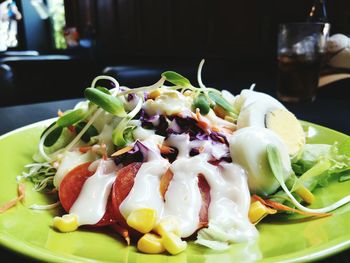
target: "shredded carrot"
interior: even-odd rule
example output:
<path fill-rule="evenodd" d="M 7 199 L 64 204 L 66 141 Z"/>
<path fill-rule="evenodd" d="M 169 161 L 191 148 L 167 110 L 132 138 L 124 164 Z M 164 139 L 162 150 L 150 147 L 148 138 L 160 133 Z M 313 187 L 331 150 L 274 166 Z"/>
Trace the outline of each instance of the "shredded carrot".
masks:
<path fill-rule="evenodd" d="M 64 113 L 59 109 L 57 113 L 58 117 L 64 116 L 63 115 Z"/>
<path fill-rule="evenodd" d="M 298 209 L 292 208 L 277 202 L 267 199 L 263 199 L 260 197 L 256 195 L 253 195 L 252 198 L 259 201 L 266 206 L 275 209 L 279 211 L 287 211 L 291 212 L 296 213 L 307 216 L 313 216 L 322 217 L 329 216 L 332 214 L 328 213 L 318 213 L 306 212 Z"/>
<path fill-rule="evenodd" d="M 171 170 L 169 169 L 161 176 L 160 181 L 159 189 L 160 193 L 164 200 L 165 200 L 165 194 L 167 190 L 171 180 L 172 180 L 173 176 L 173 174 Z"/>
<path fill-rule="evenodd" d="M 107 160 L 108 159 L 107 152 L 107 148 L 106 144 L 102 143 L 101 145 L 101 149 L 102 155 L 103 160 Z"/>
<path fill-rule="evenodd" d="M 303 215 L 309 216 L 313 216 L 322 217 L 329 216 L 332 214 L 328 213 L 317 213 L 307 212 L 293 208 L 289 207 L 274 201 L 270 200 L 265 200 L 266 204 L 271 207 L 277 210 L 282 211 L 288 211 L 296 213 Z"/>
<path fill-rule="evenodd" d="M 206 131 L 210 128 L 210 126 L 207 122 L 203 120 L 202 115 L 200 113 L 200 109 L 198 108 L 196 108 L 196 114 L 193 114 L 194 119 L 196 120 L 199 127 Z"/>
<path fill-rule="evenodd" d="M 221 131 L 218 127 L 214 126 L 210 128 L 212 129 L 211 130 L 215 132 L 220 132 Z"/>
<path fill-rule="evenodd" d="M 25 188 L 24 184 L 18 184 L 18 196 L 15 198 L 6 203 L 0 207 L 0 214 L 3 213 L 9 209 L 13 207 L 19 202 L 23 200 L 25 196 Z"/>
<path fill-rule="evenodd" d="M 113 158 L 115 156 L 117 156 L 121 155 L 133 149 L 133 147 L 131 146 L 127 146 L 119 150 L 112 154 Z"/>
<path fill-rule="evenodd" d="M 129 231 L 125 228 L 124 228 L 118 224 L 115 224 L 111 225 L 111 226 L 113 230 L 114 230 L 124 238 L 128 246 L 130 245 L 130 240 Z"/>
<path fill-rule="evenodd" d="M 81 153 L 85 153 L 91 150 L 92 148 L 92 146 L 83 146 L 79 148 L 79 150 Z"/>
<path fill-rule="evenodd" d="M 158 149 L 159 148 L 161 153 L 163 154 L 167 154 L 172 153 L 175 151 L 174 149 L 168 146 L 164 145 L 158 145 Z"/>

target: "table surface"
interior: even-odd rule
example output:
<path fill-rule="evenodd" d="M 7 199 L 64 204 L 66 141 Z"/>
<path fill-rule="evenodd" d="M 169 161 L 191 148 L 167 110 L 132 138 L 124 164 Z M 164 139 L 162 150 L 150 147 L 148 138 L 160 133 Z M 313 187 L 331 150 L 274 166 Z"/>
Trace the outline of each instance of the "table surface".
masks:
<path fill-rule="evenodd" d="M 339 131 L 349 135 L 350 133 L 350 123 L 349 119 L 350 113 L 350 100 L 346 98 L 335 98 L 319 97 L 312 103 L 300 105 L 286 105 L 290 110 L 295 113 L 298 118 L 322 125 Z M 56 116 L 58 109 L 66 110 L 72 107 L 79 99 L 72 99 L 70 100 L 58 101 L 16 106 L 0 108 L 0 135 L 20 127 Z M 20 256 L 3 248 L 0 248 L 0 258 L 4 258 L 8 259 L 8 262 L 18 262 L 29 261 Z M 329 258 L 321 262 L 349 262 L 350 254 L 350 250 L 344 252 Z"/>

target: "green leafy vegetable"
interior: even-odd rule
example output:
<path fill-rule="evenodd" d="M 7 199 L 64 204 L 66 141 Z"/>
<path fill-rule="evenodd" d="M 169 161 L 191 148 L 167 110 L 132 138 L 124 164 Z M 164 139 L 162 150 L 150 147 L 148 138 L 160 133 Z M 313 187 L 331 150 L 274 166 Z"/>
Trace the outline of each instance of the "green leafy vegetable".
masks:
<path fill-rule="evenodd" d="M 107 94 L 100 90 L 95 88 L 87 88 L 84 93 L 85 97 L 89 100 L 97 105 L 106 111 L 116 116 L 123 117 L 127 116 L 126 115 L 126 114 L 122 101 L 118 98 L 111 95 Z"/>
<path fill-rule="evenodd" d="M 210 106 L 209 102 L 204 94 L 200 93 L 194 100 L 193 103 L 193 107 L 196 108 L 194 109 L 199 108 L 201 114 L 204 115 L 208 114 L 210 110 Z"/>
<path fill-rule="evenodd" d="M 47 162 L 42 162 L 44 163 L 37 163 L 29 164 L 24 167 L 28 169 L 27 171 L 23 171 L 21 175 L 17 178 L 19 180 L 26 179 L 34 183 L 34 190 L 37 191 L 50 191 L 55 188 L 54 187 L 53 182 L 54 174 L 55 176 L 57 170 L 53 167 L 51 163 Z"/>
<path fill-rule="evenodd" d="M 86 117 L 86 111 L 82 109 L 77 109 L 73 110 L 69 110 L 64 113 L 57 121 L 57 125 L 60 127 L 67 127 L 72 125 L 82 120 Z"/>
<path fill-rule="evenodd" d="M 98 132 L 96 128 L 92 125 L 88 127 L 87 131 L 83 134 L 81 138 L 84 142 L 88 143 L 90 141 L 91 137 L 98 135 Z M 86 126 L 87 122 L 79 122 L 75 127 L 77 133 L 81 133 L 79 132 Z"/>
<path fill-rule="evenodd" d="M 191 84 L 189 80 L 181 75 L 173 71 L 168 71 L 164 72 L 160 75 L 163 77 L 169 82 L 175 85 L 179 86 L 188 87 L 186 86 L 191 86 Z"/>
<path fill-rule="evenodd" d="M 280 173 L 283 171 L 282 167 L 282 163 L 280 155 L 276 146 L 270 144 L 270 145 L 267 146 L 267 150 L 268 160 L 272 171 L 276 179 L 277 179 L 285 193 L 286 193 L 288 197 L 291 201 L 298 209 L 308 213 L 318 214 L 321 213 L 327 213 L 336 209 L 341 206 L 350 202 L 350 195 L 347 196 L 328 206 L 321 208 L 316 209 L 308 208 L 299 203 L 289 190 L 283 180 L 283 174 Z"/>
<path fill-rule="evenodd" d="M 281 184 L 281 181 L 284 182 L 284 178 L 283 174 L 284 172 L 282 167 L 283 167 L 282 163 L 277 147 L 271 144 L 270 144 L 268 145 L 267 146 L 267 155 L 269 164 L 272 171 L 279 183 Z"/>
<path fill-rule="evenodd" d="M 293 169 L 300 177 L 300 181 L 306 185 L 311 190 L 317 186 L 327 186 L 330 176 L 340 176 L 347 172 L 350 172 L 350 146 L 349 139 L 348 139 L 340 143 L 334 143 L 333 145 L 317 144 L 306 144 L 301 155 L 297 159 L 293 161 Z"/>

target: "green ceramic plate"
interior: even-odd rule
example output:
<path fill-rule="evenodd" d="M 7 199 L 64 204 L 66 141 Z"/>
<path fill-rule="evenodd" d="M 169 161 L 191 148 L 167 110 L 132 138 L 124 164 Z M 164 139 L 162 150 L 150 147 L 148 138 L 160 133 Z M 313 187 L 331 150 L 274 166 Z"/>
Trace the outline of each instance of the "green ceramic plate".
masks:
<path fill-rule="evenodd" d="M 30 191 L 32 186 L 28 184 L 25 204 L 21 204 L 0 215 L 0 244 L 14 251 L 40 260 L 54 262 L 151 262 L 172 262 L 176 263 L 197 262 L 244 262 L 260 260 L 264 262 L 271 262 L 282 261 L 295 262 L 319 259 L 346 249 L 350 247 L 350 204 L 335 211 L 332 216 L 315 220 L 311 220 L 295 216 L 284 216 L 272 217 L 258 225 L 260 236 L 258 243 L 233 245 L 230 250 L 223 252 L 217 252 L 191 244 L 186 251 L 177 256 L 157 255 L 146 255 L 137 252 L 134 246 L 126 247 L 121 239 L 112 232 L 105 230 L 98 231 L 82 230 L 71 233 L 57 233 L 51 226 L 52 217 L 61 212 L 57 210 L 47 211 L 34 211 L 26 207 L 33 203 L 47 204 L 51 201 L 44 196 Z M 31 156 L 35 152 L 41 130 L 44 124 L 41 122 L 15 131 L 0 137 L 0 205 L 16 196 L 16 177 L 23 170 L 23 166 L 31 161 Z M 348 136 L 332 130 L 308 123 L 304 123 L 308 136 L 308 143 L 331 143 L 344 140 Z M 350 193 L 350 181 L 341 183 L 333 182 L 328 187 L 317 190 L 317 206 L 333 202 Z"/>

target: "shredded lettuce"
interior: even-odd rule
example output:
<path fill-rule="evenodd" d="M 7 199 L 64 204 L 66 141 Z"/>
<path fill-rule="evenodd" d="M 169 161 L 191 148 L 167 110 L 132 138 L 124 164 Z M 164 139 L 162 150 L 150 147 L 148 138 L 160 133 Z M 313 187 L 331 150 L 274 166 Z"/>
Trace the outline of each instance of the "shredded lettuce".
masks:
<path fill-rule="evenodd" d="M 306 144 L 302 152 L 298 158 L 293 161 L 293 169 L 296 174 L 299 175 L 299 183 L 302 183 L 311 190 L 318 186 L 326 186 L 331 176 L 341 176 L 343 177 L 350 174 L 350 139 L 347 139 L 340 143 L 337 142 L 332 145 L 320 144 Z"/>
<path fill-rule="evenodd" d="M 308 208 L 299 203 L 299 201 L 293 196 L 291 192 L 287 187 L 283 179 L 282 161 L 281 160 L 280 154 L 276 146 L 271 144 L 267 146 L 267 154 L 269 163 L 273 174 L 292 203 L 300 210 L 309 213 L 327 213 L 336 209 L 350 202 L 350 195 L 347 196 L 328 206 L 318 209 L 314 209 Z M 339 158 L 343 159 L 342 154 Z M 332 156 L 335 157 L 337 156 Z"/>

